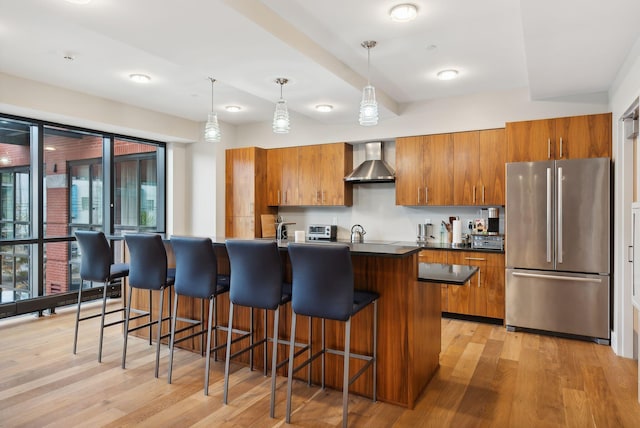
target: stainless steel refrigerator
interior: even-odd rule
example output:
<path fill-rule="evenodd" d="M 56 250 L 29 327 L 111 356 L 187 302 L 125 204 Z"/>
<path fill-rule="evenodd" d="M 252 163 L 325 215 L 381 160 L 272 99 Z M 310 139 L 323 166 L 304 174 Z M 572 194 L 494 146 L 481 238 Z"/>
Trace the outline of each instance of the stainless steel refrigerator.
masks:
<path fill-rule="evenodd" d="M 593 339 L 600 343 L 608 343 L 610 338 L 610 219 L 611 215 L 610 162 L 608 158 L 506 163 L 506 209 L 505 213 L 506 255 L 506 324 L 508 329 L 519 327 L 568 334 Z"/>

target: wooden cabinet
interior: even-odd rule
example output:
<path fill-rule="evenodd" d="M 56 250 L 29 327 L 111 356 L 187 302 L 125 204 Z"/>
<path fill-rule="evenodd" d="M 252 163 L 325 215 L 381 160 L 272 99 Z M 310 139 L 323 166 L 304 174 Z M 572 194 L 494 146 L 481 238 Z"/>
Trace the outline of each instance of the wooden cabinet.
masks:
<path fill-rule="evenodd" d="M 463 285 L 441 284 L 441 312 L 446 312 L 502 319 L 505 317 L 505 255 L 500 253 L 493 253 L 474 251 L 452 250 L 422 250 L 419 255 L 419 262 L 430 263 L 440 263 L 477 266 L 480 270 Z"/>
<path fill-rule="evenodd" d="M 504 319 L 504 276 L 505 272 L 504 255 L 499 254 L 464 251 L 451 251 L 448 256 L 448 263 L 477 266 L 480 270 L 463 286 L 448 285 L 448 304 L 449 312 L 453 312 L 471 315 Z"/>
<path fill-rule="evenodd" d="M 293 206 L 298 205 L 298 147 L 290 147 L 286 148 L 271 149 L 267 150 L 267 204 L 270 206 Z"/>
<path fill-rule="evenodd" d="M 454 197 L 454 205 L 504 205 L 504 187 L 506 148 L 504 129 L 488 130 L 453 133 L 454 157 L 453 169 Z"/>
<path fill-rule="evenodd" d="M 448 251 L 440 250 L 422 250 L 419 254 L 419 262 L 424 263 L 434 263 L 447 264 L 447 255 Z M 441 290 L 441 312 L 449 312 L 448 305 L 448 293 L 447 284 L 440 284 Z"/>
<path fill-rule="evenodd" d="M 345 143 L 334 143 L 330 144 L 303 146 L 298 147 L 298 205 L 351 206 L 353 198 L 352 184 L 344 182 L 344 177 L 353 169 L 353 147 Z"/>
<path fill-rule="evenodd" d="M 396 205 L 420 206 L 427 205 L 453 205 L 453 177 L 451 173 L 453 165 L 453 153 L 452 134 L 438 134 L 434 135 L 398 138 L 396 142 Z"/>
<path fill-rule="evenodd" d="M 536 161 L 554 159 L 572 159 L 598 157 L 611 157 L 612 135 L 612 113 L 600 114 L 506 123 L 507 143 L 507 162 Z"/>
<path fill-rule="evenodd" d="M 268 207 L 266 199 L 266 150 L 254 147 L 232 149 L 226 150 L 225 175 L 225 237 L 241 237 L 246 238 L 261 237 L 260 214 L 275 214 L 275 209 Z"/>

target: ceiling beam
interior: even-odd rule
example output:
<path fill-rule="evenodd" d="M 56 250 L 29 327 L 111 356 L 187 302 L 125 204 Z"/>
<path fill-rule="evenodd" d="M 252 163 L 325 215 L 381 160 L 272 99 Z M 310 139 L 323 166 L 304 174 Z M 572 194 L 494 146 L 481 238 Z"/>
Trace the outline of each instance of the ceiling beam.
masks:
<path fill-rule="evenodd" d="M 227 5 L 268 32 L 341 79 L 358 90 L 362 89 L 367 83 L 367 78 L 359 74 L 320 45 L 296 28 L 258 0 L 224 0 Z M 376 87 L 376 98 L 379 104 L 395 115 L 399 115 L 400 108 L 397 101 Z"/>

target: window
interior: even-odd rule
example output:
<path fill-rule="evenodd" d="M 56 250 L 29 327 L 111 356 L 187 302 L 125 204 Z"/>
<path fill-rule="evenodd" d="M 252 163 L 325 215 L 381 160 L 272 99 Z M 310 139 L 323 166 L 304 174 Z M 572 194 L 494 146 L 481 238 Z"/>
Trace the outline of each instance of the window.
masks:
<path fill-rule="evenodd" d="M 101 230 L 108 235 L 118 235 L 125 231 L 165 232 L 165 147 L 163 143 L 118 136 L 111 134 L 21 118 L 0 116 L 0 317 L 10 316 L 11 306 L 2 304 L 38 297 L 33 304 L 23 305 L 31 311 L 52 308 L 59 304 L 67 304 L 71 299 L 64 294 L 74 292 L 81 284 L 79 273 L 79 252 L 73 235 L 76 229 Z M 115 261 L 121 260 L 123 251 L 121 245 L 114 245 Z M 92 287 L 85 283 L 83 287 Z"/>

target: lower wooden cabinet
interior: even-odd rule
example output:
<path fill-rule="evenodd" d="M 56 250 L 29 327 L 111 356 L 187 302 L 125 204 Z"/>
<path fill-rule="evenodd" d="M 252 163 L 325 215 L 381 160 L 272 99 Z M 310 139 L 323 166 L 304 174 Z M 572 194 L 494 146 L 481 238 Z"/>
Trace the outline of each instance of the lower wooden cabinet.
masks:
<path fill-rule="evenodd" d="M 441 285 L 441 293 L 442 311 L 446 312 L 494 318 L 504 319 L 505 307 L 505 294 L 504 290 L 505 272 L 505 258 L 503 253 L 488 253 L 475 251 L 447 250 L 423 250 L 419 256 L 419 262 L 456 264 L 477 266 L 480 270 L 463 285 Z"/>

